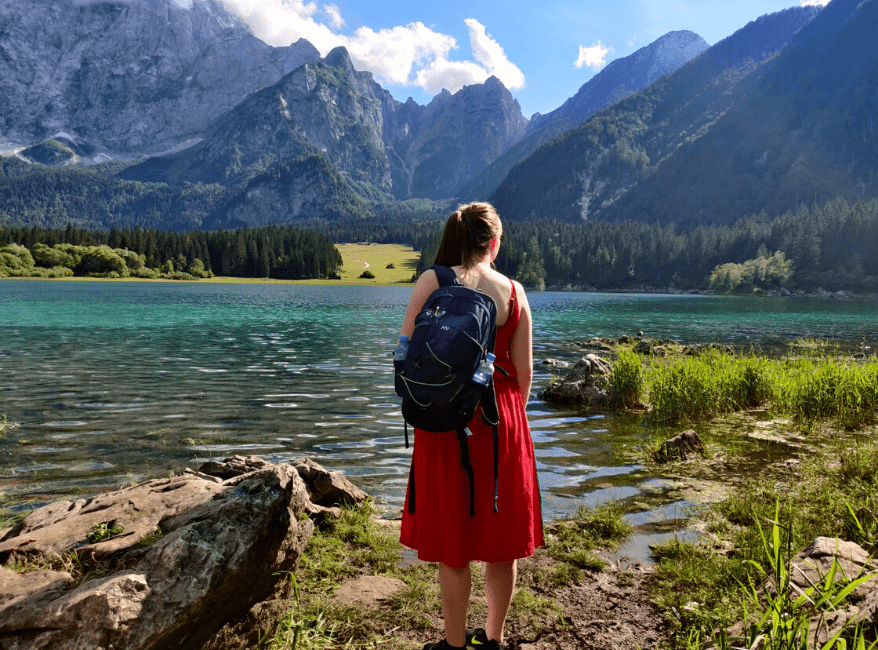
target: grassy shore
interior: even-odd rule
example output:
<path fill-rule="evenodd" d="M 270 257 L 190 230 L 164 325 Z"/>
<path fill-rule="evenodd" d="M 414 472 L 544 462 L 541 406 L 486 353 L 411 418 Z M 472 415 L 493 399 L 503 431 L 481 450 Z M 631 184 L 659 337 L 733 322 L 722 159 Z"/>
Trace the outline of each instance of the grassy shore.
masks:
<path fill-rule="evenodd" d="M 751 354 L 738 356 L 709 349 L 694 356 L 643 357 L 621 349 L 614 378 L 626 390 L 620 406 L 650 405 L 643 415 L 649 421 L 697 427 L 706 442 L 705 455 L 658 467 L 652 452 L 655 445 L 645 444 L 636 461 L 684 484 L 715 485 L 713 500 L 686 513 L 702 534 L 696 543 L 677 539 L 654 548 L 655 571 L 641 583 L 636 575 L 607 565 L 599 551 L 612 551 L 631 531 L 621 516 L 638 504 L 612 502 L 593 511 L 582 507 L 567 520 L 547 524 L 547 546 L 520 564 L 519 584 L 507 626 L 513 639 L 560 649 L 591 648 L 577 632 L 577 621 L 585 617 L 601 620 L 614 635 L 632 624 L 611 611 L 619 601 L 639 599 L 654 618 L 648 626 L 660 638 L 638 647 L 684 650 L 709 647 L 725 650 L 745 646 L 715 637 L 738 622 L 749 621 L 741 633 L 775 650 L 810 650 L 814 647 L 871 649 L 876 627 L 852 627 L 841 634 L 838 645 L 812 646 L 807 638 L 816 621 L 846 606 L 858 576 L 815 586 L 806 599 L 756 591 L 768 579 L 788 578 L 791 558 L 819 536 L 842 538 L 878 552 L 878 451 L 875 388 L 878 383 L 876 359 L 852 360 L 823 342 L 795 341 L 787 359 L 769 359 Z M 382 647 L 416 650 L 424 641 L 441 637 L 441 608 L 434 565 L 407 562 L 395 532 L 374 521 L 370 506 L 343 514 L 343 519 L 316 533 L 295 577 L 299 589 L 283 617 L 267 630 L 265 648 L 287 648 L 298 634 L 297 648 Z M 395 577 L 406 583 L 402 591 L 374 608 L 336 604 L 331 596 L 340 584 L 364 573 Z M 474 563 L 474 599 L 470 620 L 479 621 L 485 614 L 483 569 Z M 582 606 L 583 594 L 593 591 L 606 603 L 606 590 L 625 595 L 602 611 Z M 783 447 L 786 451 L 761 458 L 760 439 L 764 446 Z M 744 433 L 751 426 L 760 432 L 755 436 Z"/>

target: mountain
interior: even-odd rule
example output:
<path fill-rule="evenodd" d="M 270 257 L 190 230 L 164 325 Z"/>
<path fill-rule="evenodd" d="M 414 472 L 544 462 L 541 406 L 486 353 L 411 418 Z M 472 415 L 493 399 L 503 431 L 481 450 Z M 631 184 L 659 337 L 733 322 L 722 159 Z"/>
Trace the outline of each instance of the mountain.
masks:
<path fill-rule="evenodd" d="M 496 189 L 514 165 L 523 160 L 546 142 L 585 121 L 594 114 L 652 83 L 661 77 L 676 70 L 709 47 L 705 40 L 691 31 L 675 31 L 667 34 L 630 55 L 613 61 L 580 88 L 578 92 L 557 109 L 544 115 L 537 114 L 532 117 L 521 140 L 495 159 L 489 166 L 463 193 L 470 196 L 487 197 Z"/>
<path fill-rule="evenodd" d="M 31 146 L 59 134 L 75 143 L 86 157 L 106 153 L 133 156 L 164 151 L 201 136 L 211 122 L 259 88 L 275 83 L 279 78 L 306 63 L 320 58 L 317 49 L 303 39 L 285 48 L 270 47 L 255 37 L 241 20 L 225 10 L 220 0 L 199 0 L 186 9 L 173 0 L 27 0 L 0 0 L 0 139 Z"/>
<path fill-rule="evenodd" d="M 367 200 L 416 197 L 438 199 L 451 197 L 519 137 L 527 123 L 511 93 L 493 76 L 484 83 L 465 87 L 453 95 L 445 91 L 424 107 L 410 101 L 401 104 L 375 82 L 369 72 L 356 71 L 346 50 L 339 46 L 322 59 L 302 65 L 276 83 L 258 91 L 216 120 L 207 130 L 202 141 L 186 150 L 147 160 L 124 171 L 120 178 L 145 182 L 188 183 L 216 183 L 231 186 L 248 181 L 277 162 L 305 156 L 323 156 L 359 196 Z M 298 213 L 288 212 L 275 218 L 298 218 Z"/>
<path fill-rule="evenodd" d="M 394 173 L 394 195 L 398 198 L 419 197 L 437 199 L 458 196 L 464 187 L 522 136 L 528 123 L 522 114 L 518 102 L 496 77 L 491 76 L 484 84 L 466 86 L 453 95 L 446 90 L 439 94 L 423 110 L 412 102 L 400 107 L 391 107 L 391 112 L 406 116 L 385 134 L 391 161 L 396 161 Z"/>
<path fill-rule="evenodd" d="M 368 209 L 363 200 L 355 194 L 323 156 L 312 155 L 284 161 L 271 165 L 269 169 L 250 180 L 243 189 L 208 217 L 202 225 L 205 229 L 248 227 L 256 227 L 278 223 L 278 215 L 286 217 L 283 221 L 355 219 L 366 213 Z"/>
<path fill-rule="evenodd" d="M 682 223 L 729 221 L 739 217 L 750 188 L 738 185 L 730 203 L 721 202 L 712 191 L 729 180 L 714 171 L 746 134 L 739 133 L 696 163 L 692 157 L 692 148 L 711 137 L 740 103 L 753 103 L 753 92 L 763 75 L 783 60 L 784 47 L 797 37 L 819 12 L 813 8 L 792 8 L 757 19 L 709 49 L 672 74 L 667 75 L 641 91 L 594 115 L 587 121 L 545 145 L 513 168 L 491 198 L 505 218 L 519 219 L 550 217 L 573 221 L 589 219 L 630 219 Z M 673 191 L 675 196 L 696 194 L 704 200 L 697 213 L 668 202 Z M 821 68 L 823 74 L 812 74 L 813 83 L 831 88 L 836 74 Z M 699 176 L 704 185 L 698 188 L 671 173 Z M 787 80 L 790 89 L 801 82 L 801 74 Z M 624 208 L 636 200 L 639 209 Z M 812 59 L 811 70 L 823 63 Z M 776 102 L 772 102 L 772 110 L 780 110 Z M 833 5 L 850 0 L 834 0 Z"/>
<path fill-rule="evenodd" d="M 749 91 L 703 136 L 684 147 L 641 186 L 619 202 L 615 217 L 654 215 L 653 219 L 705 221 L 727 223 L 739 217 L 762 212 L 775 216 L 843 196 L 850 201 L 878 196 L 878 0 L 833 0 L 776 58 Z"/>
<path fill-rule="evenodd" d="M 384 153 L 382 135 L 382 112 L 380 95 L 385 92 L 372 80 L 371 73 L 356 73 L 346 51 L 338 47 L 324 59 L 301 66 L 274 84 L 256 92 L 212 123 L 201 142 L 181 152 L 150 159 L 123 172 L 122 179 L 150 182 L 165 182 L 176 185 L 195 182 L 234 185 L 261 173 L 273 163 L 306 155 L 322 155 L 339 171 L 372 185 L 380 191 L 389 192 L 391 184 L 390 166 Z"/>

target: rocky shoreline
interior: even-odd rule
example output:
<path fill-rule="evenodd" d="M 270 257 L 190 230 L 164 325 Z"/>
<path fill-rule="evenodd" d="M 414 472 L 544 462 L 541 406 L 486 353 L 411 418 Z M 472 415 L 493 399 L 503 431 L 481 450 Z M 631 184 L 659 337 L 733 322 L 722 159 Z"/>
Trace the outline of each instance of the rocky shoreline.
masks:
<path fill-rule="evenodd" d="M 198 470 L 126 487 L 85 500 L 55 502 L 32 512 L 17 526 L 0 532 L 0 647 L 5 649 L 76 650 L 224 650 L 264 647 L 265 619 L 282 619 L 291 601 L 281 594 L 320 522 L 340 516 L 339 504 L 362 504 L 369 497 L 338 472 L 332 472 L 305 458 L 279 466 L 252 456 L 205 463 Z M 604 569 L 555 587 L 538 578 L 528 584 L 551 608 L 530 615 L 525 623 L 512 616 L 507 647 L 522 650 L 628 650 L 633 647 L 654 648 L 673 640 L 664 618 L 650 599 L 653 566 L 628 563 L 607 553 Z M 870 555 L 854 543 L 820 537 L 796 558 L 796 589 L 804 589 L 828 575 L 834 562 L 840 568 L 837 579 L 877 573 Z M 356 579 L 339 579 L 332 599 L 342 607 L 374 609 L 407 587 L 403 580 L 366 569 Z M 852 620 L 878 626 L 878 580 L 857 587 L 857 603 L 838 610 L 823 626 L 822 639 Z M 441 633 L 441 619 L 432 611 L 432 625 L 393 630 L 384 647 L 415 648 Z M 551 550 L 521 561 L 522 582 L 557 568 Z M 479 609 L 482 596 L 474 592 L 474 609 Z"/>
<path fill-rule="evenodd" d="M 363 502 L 368 496 L 339 473 L 330 472 L 307 459 L 277 466 L 256 457 L 233 457 L 221 463 L 208 462 L 199 469 L 75 501 L 59 501 L 33 511 L 17 526 L 0 532 L 0 647 L 5 649 L 76 650 L 117 649 L 180 650 L 203 647 L 228 623 L 246 616 L 251 608 L 270 597 L 286 573 L 293 571 L 314 530 L 314 520 L 338 514 L 338 504 Z"/>

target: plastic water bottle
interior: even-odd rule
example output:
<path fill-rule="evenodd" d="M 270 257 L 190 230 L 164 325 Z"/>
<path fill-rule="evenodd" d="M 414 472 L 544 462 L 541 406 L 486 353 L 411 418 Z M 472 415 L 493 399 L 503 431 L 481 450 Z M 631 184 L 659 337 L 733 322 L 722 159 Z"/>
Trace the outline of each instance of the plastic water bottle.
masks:
<path fill-rule="evenodd" d="M 487 353 L 485 359 L 480 364 L 473 376 L 473 381 L 484 386 L 487 386 L 494 372 L 494 367 L 493 363 L 496 357 L 493 353 Z"/>
<path fill-rule="evenodd" d="M 402 361 L 406 359 L 407 352 L 409 345 L 409 337 L 403 334 L 399 336 L 399 341 L 394 351 L 394 361 Z"/>

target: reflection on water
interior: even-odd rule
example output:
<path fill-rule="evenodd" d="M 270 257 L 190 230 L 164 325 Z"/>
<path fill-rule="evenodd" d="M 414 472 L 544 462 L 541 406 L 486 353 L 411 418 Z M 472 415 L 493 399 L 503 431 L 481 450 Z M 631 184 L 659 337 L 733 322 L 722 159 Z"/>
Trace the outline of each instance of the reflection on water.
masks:
<path fill-rule="evenodd" d="M 277 463 L 308 455 L 328 467 L 344 471 L 396 513 L 402 505 L 411 450 L 406 451 L 389 356 L 409 293 L 409 288 L 2 281 L 0 285 L 0 411 L 20 426 L 0 440 L 0 492 L 40 503 L 59 495 L 107 489 L 234 454 L 257 454 Z M 773 342 L 796 336 L 845 338 L 873 337 L 874 305 L 695 297 L 533 293 L 530 297 L 535 323 L 535 357 L 564 356 L 564 343 L 597 335 L 613 336 L 642 329 L 650 336 L 694 342 L 713 340 Z M 636 418 L 593 416 L 557 411 L 533 397 L 528 405 L 547 519 L 562 516 L 580 505 L 634 496 L 650 487 L 640 468 L 618 461 L 620 446 L 637 444 L 648 433 Z M 536 366 L 534 395 L 552 378 L 548 370 Z"/>

